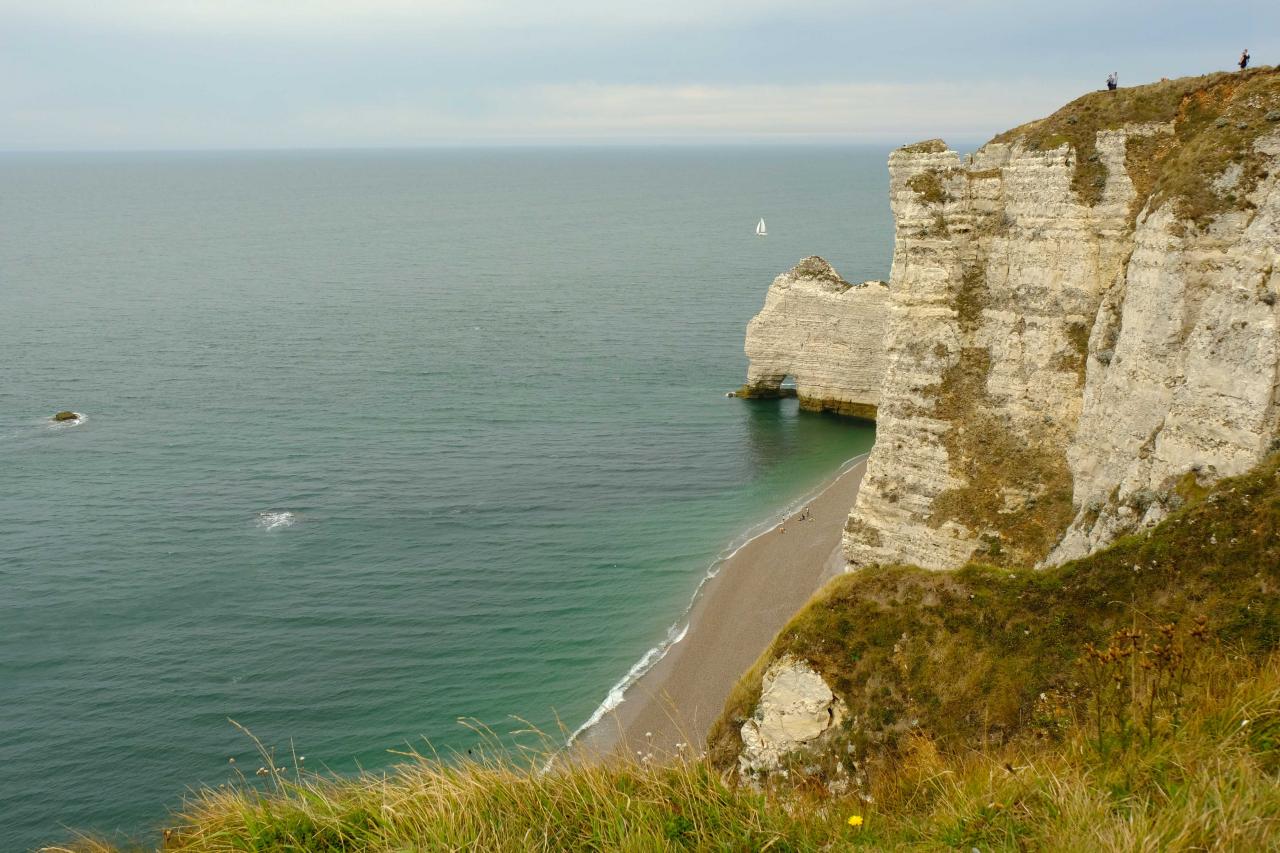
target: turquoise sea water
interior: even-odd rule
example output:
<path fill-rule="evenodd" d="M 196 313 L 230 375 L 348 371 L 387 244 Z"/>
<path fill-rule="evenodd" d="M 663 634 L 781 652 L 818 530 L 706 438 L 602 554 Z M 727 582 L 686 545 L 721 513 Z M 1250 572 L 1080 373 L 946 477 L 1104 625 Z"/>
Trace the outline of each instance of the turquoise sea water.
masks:
<path fill-rule="evenodd" d="M 189 786 L 229 780 L 232 755 L 250 774 L 260 763 L 229 717 L 286 752 L 290 739 L 311 768 L 385 767 L 405 745 L 465 748 L 473 737 L 456 719 L 471 716 L 507 732 L 516 714 L 546 729 L 581 724 L 641 654 L 662 640 L 715 558 L 872 443 L 870 426 L 796 411 L 795 401 L 747 402 L 722 396 L 744 379 L 743 331 L 773 277 L 810 252 L 824 255 L 850 280 L 887 277 L 891 243 L 883 149 L 727 148 L 0 156 L 0 850 L 66 838 L 66 827 L 135 835 L 156 824 Z M 51 427 L 47 416 L 66 407 L 87 415 L 80 425 Z M 763 215 L 771 236 L 751 233 Z"/>

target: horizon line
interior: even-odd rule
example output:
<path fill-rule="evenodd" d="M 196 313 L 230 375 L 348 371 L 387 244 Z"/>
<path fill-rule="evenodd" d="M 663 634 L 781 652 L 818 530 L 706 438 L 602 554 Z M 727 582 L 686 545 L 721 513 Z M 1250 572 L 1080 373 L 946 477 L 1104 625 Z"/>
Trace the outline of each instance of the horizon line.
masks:
<path fill-rule="evenodd" d="M 641 140 L 539 140 L 501 141 L 496 140 L 366 145 L 211 146 L 205 147 L 96 147 L 0 148 L 1 155 L 121 154 L 318 153 L 404 152 L 471 149 L 540 149 L 669 148 L 754 147 L 758 148 L 807 147 L 815 148 L 862 147 L 886 147 L 890 149 L 912 144 L 928 138 L 941 138 L 950 147 L 954 148 L 985 144 L 989 137 L 965 135 L 953 136 L 954 142 L 944 137 L 910 137 L 904 142 L 902 137 L 868 139 L 864 138 L 836 140 L 819 138 L 794 139 L 677 139 Z"/>

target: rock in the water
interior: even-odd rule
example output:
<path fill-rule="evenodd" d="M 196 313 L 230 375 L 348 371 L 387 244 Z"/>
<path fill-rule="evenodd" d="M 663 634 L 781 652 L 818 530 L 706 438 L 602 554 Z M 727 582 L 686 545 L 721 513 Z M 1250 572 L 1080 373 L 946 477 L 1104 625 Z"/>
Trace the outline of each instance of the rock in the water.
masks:
<path fill-rule="evenodd" d="M 770 288 L 763 309 L 748 325 L 745 350 L 750 361 L 747 383 L 735 393 L 738 397 L 764 399 L 798 396 L 804 408 L 874 419 L 885 368 L 884 350 L 889 296 L 886 284 L 872 281 L 857 285 L 844 281 L 829 263 L 815 255 L 800 261 L 791 271 L 777 277 Z M 795 389 L 781 385 L 788 375 L 795 378 Z"/>
<path fill-rule="evenodd" d="M 754 716 L 741 727 L 742 750 L 739 760 L 740 771 L 745 774 L 778 769 L 784 756 L 814 742 L 824 734 L 838 727 L 848 713 L 843 701 L 836 697 L 819 674 L 804 662 L 785 657 L 771 663 L 763 678 L 761 696 Z"/>
<path fill-rule="evenodd" d="M 80 416 L 77 413 L 67 410 L 57 412 L 53 417 L 54 422 L 62 422 L 78 420 Z"/>

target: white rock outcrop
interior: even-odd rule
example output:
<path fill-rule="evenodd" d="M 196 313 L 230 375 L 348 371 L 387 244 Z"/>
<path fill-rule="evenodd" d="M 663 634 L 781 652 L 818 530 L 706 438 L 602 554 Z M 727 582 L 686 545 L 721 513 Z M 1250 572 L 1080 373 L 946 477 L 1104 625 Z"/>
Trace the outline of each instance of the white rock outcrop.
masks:
<path fill-rule="evenodd" d="M 763 309 L 748 325 L 744 350 L 750 360 L 747 383 L 737 394 L 747 397 L 777 397 L 782 393 L 781 384 L 787 376 L 793 377 L 801 406 L 811 410 L 824 410 L 866 418 L 875 418 L 885 366 L 884 336 L 887 327 L 888 287 L 882 282 L 848 283 L 823 259 L 815 256 L 804 259 L 791 270 L 777 277 L 768 291 Z"/>
<path fill-rule="evenodd" d="M 743 746 L 739 758 L 739 770 L 745 776 L 779 769 L 784 756 L 817 742 L 825 733 L 836 729 L 847 716 L 847 709 L 818 673 L 807 664 L 789 657 L 773 661 L 764 674 L 760 699 L 753 717 L 744 723 L 740 732 Z"/>

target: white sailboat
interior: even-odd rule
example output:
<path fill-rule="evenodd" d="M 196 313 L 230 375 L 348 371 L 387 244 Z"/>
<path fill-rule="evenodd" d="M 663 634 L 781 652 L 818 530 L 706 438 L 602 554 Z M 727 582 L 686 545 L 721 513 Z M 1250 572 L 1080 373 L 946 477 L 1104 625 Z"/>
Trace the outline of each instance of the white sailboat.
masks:
<path fill-rule="evenodd" d="M 761 237 L 767 236 L 767 230 L 765 222 L 763 218 L 761 218 L 758 223 L 755 230 L 756 236 Z"/>

